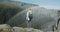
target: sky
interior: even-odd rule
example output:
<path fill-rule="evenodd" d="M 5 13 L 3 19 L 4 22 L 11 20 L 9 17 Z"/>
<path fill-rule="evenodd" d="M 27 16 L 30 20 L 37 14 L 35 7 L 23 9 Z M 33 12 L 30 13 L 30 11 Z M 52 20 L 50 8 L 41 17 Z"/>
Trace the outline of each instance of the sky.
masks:
<path fill-rule="evenodd" d="M 41 7 L 43 7 L 49 9 L 60 9 L 60 0 L 16 0 L 14 1 L 19 1 L 32 4 L 36 4 L 40 6 Z"/>

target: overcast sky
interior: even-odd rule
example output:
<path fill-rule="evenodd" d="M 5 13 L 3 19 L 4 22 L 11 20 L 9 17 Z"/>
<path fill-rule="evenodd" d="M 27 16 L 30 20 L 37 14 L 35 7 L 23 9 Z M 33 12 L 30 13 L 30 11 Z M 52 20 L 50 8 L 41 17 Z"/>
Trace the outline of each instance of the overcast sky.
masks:
<path fill-rule="evenodd" d="M 15 1 L 19 1 L 27 3 L 36 4 L 46 8 L 53 9 L 60 9 L 60 0 L 17 0 Z"/>

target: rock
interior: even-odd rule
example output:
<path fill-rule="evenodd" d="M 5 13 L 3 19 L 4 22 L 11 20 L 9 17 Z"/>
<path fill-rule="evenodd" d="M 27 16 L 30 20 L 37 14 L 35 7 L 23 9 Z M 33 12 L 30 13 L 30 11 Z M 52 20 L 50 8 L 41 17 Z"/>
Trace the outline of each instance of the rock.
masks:
<path fill-rule="evenodd" d="M 25 28 L 17 27 L 13 27 L 14 31 L 15 32 L 44 32 L 42 31 L 37 29 L 31 28 Z"/>
<path fill-rule="evenodd" d="M 27 32 L 32 32 L 33 28 L 24 28 L 24 31 Z"/>
<path fill-rule="evenodd" d="M 13 27 L 14 31 L 15 32 L 24 32 L 24 29 L 20 27 Z"/>
<path fill-rule="evenodd" d="M 0 32 L 13 32 L 13 29 L 11 29 L 10 25 L 6 24 L 1 24 L 0 27 Z"/>
<path fill-rule="evenodd" d="M 44 32 L 42 31 L 37 29 L 29 28 L 25 28 L 25 30 L 24 28 L 25 32 Z"/>
<path fill-rule="evenodd" d="M 0 27 L 0 29 L 6 29 L 11 28 L 10 25 L 6 24 L 1 24 Z"/>
<path fill-rule="evenodd" d="M 34 29 L 33 32 L 43 32 L 43 31 L 36 29 Z"/>
<path fill-rule="evenodd" d="M 28 28 L 16 27 L 17 26 L 13 27 L 9 27 L 11 26 L 7 24 L 1 24 L 0 27 L 0 32 L 43 32 L 43 31 L 36 29 L 32 28 Z"/>

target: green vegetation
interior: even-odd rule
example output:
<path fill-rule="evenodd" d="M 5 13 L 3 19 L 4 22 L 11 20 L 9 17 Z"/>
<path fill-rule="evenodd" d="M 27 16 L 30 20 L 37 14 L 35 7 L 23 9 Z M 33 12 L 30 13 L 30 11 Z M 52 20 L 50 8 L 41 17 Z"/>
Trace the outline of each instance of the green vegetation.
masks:
<path fill-rule="evenodd" d="M 26 23 L 22 23 L 24 24 L 20 24 L 19 27 L 21 27 L 26 28 L 27 27 Z"/>

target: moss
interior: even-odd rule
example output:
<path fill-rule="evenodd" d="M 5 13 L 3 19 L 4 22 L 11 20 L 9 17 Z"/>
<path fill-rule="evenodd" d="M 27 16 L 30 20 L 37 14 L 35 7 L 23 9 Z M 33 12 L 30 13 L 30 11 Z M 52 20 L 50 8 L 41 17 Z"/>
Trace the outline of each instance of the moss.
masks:
<path fill-rule="evenodd" d="M 24 28 L 28 26 L 24 23 L 20 25 L 19 26 L 19 27 L 23 27 Z"/>

